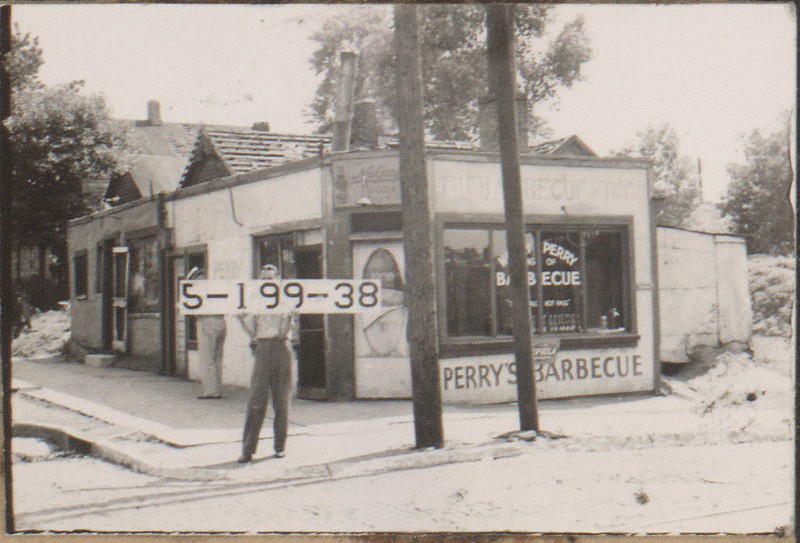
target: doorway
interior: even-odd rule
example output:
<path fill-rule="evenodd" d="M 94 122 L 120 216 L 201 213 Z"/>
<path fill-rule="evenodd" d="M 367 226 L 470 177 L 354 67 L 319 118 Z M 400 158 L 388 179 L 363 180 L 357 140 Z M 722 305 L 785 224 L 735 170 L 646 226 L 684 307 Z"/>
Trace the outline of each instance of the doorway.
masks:
<path fill-rule="evenodd" d="M 298 366 L 298 397 L 305 399 L 326 400 L 326 363 L 324 314 L 300 314 L 299 319 L 299 343 L 297 352 Z M 318 279 L 323 277 L 322 244 L 316 245 L 300 246 L 295 248 L 295 266 L 297 279 Z"/>

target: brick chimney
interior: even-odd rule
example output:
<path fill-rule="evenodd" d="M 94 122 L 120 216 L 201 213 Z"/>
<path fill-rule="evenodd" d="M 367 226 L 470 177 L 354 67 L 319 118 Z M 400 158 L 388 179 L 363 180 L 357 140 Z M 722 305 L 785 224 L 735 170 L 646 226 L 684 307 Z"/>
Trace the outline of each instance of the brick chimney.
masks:
<path fill-rule="evenodd" d="M 486 95 L 478 100 L 479 106 L 479 145 L 481 150 L 490 151 L 499 151 L 499 145 L 497 107 L 496 100 L 491 96 Z M 526 95 L 522 92 L 518 92 L 516 96 L 516 107 L 518 138 L 518 145 L 520 152 L 524 152 L 528 147 L 528 108 Z"/>
<path fill-rule="evenodd" d="M 353 116 L 350 142 L 352 148 L 360 148 L 358 147 L 373 149 L 378 146 L 378 139 L 381 132 L 379 125 L 377 116 L 376 103 L 374 99 L 363 99 L 356 102 L 353 107 Z"/>
<path fill-rule="evenodd" d="M 147 102 L 147 124 L 153 126 L 159 126 L 163 125 L 160 112 L 160 104 L 158 100 L 152 99 Z"/>
<path fill-rule="evenodd" d="M 358 56 L 355 52 L 345 51 L 340 54 L 341 61 L 338 84 L 334 104 L 333 133 L 331 147 L 331 152 L 349 151 L 353 112 L 353 102 L 354 98 Z"/>

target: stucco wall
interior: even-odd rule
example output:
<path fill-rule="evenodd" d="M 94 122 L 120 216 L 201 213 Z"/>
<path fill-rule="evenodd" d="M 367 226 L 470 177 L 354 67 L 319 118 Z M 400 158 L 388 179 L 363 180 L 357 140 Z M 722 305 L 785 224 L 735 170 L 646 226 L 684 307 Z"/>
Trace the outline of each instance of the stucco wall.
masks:
<path fill-rule="evenodd" d="M 185 197 L 179 194 L 166 203 L 167 221 L 173 232 L 173 245 L 176 250 L 196 245 L 207 244 L 208 279 L 226 279 L 249 278 L 253 277 L 253 237 L 274 231 L 281 232 L 288 223 L 301 224 L 305 221 L 321 220 L 322 214 L 321 169 L 313 168 L 272 178 L 195 194 Z M 248 387 L 253 361 L 246 334 L 235 317 L 226 317 L 227 330 L 223 359 L 223 383 Z M 196 352 L 190 350 L 187 371 L 190 379 L 198 378 Z M 320 233 L 309 234 L 312 242 L 319 242 Z"/>
<path fill-rule="evenodd" d="M 158 226 L 158 202 L 154 199 L 148 199 L 72 221 L 68 229 L 68 249 L 70 265 L 71 337 L 74 342 L 91 351 L 101 350 L 102 344 L 102 295 L 98 292 L 97 279 L 97 245 L 105 239 L 113 239 L 116 245 L 124 245 L 125 233 L 133 231 Z M 129 345 L 134 347 L 129 352 L 135 355 L 160 357 L 160 328 L 157 323 L 155 326 L 146 325 L 129 328 Z M 85 250 L 87 255 L 88 288 L 86 297 L 76 298 L 74 291 L 75 278 L 72 257 L 81 250 Z"/>
<path fill-rule="evenodd" d="M 687 362 L 692 348 L 701 345 L 713 346 L 735 342 L 748 343 L 750 336 L 752 319 L 747 279 L 747 261 L 744 241 L 734 236 L 707 234 L 659 226 L 657 232 L 662 361 L 671 362 Z"/>

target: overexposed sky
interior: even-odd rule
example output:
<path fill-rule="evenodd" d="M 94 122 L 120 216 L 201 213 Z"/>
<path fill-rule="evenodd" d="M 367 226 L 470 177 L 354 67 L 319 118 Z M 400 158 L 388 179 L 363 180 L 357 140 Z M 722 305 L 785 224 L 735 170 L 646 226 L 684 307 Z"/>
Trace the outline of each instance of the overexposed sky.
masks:
<path fill-rule="evenodd" d="M 602 156 L 628 145 L 644 127 L 670 121 L 679 135 L 682 153 L 703 163 L 703 179 L 706 198 L 716 200 L 728 184 L 727 164 L 742 159 L 740 136 L 758 127 L 770 131 L 779 129 L 779 116 L 794 106 L 796 98 L 796 36 L 791 3 L 770 4 L 648 5 L 561 5 L 555 10 L 555 30 L 578 13 L 584 15 L 594 58 L 584 66 L 584 80 L 561 92 L 558 104 L 537 105 L 536 112 L 546 118 L 557 136 L 577 134 Z M 268 121 L 275 132 L 310 133 L 304 113 L 319 83 L 307 62 L 315 46 L 307 37 L 329 15 L 341 13 L 343 6 L 311 5 L 110 5 L 14 5 L 11 16 L 23 31 L 39 36 L 45 59 L 40 75 L 47 84 L 85 79 L 87 91 L 104 93 L 115 117 L 137 119 L 145 117 L 147 99 L 160 100 L 163 119 L 169 122 L 201 122 L 248 126 L 257 121 Z"/>

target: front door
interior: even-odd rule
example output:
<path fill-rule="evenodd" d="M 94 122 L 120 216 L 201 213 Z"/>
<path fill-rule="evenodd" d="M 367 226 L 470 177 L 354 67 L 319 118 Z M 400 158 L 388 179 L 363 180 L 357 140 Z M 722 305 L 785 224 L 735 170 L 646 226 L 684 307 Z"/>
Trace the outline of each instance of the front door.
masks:
<path fill-rule="evenodd" d="M 297 353 L 298 363 L 298 394 L 299 398 L 322 400 L 326 399 L 326 366 L 324 316 L 320 314 L 300 314 L 299 319 L 299 344 Z M 322 245 L 316 245 L 295 247 L 295 262 L 297 279 L 317 279 L 323 277 L 322 256 Z"/>
<path fill-rule="evenodd" d="M 127 352 L 127 310 L 128 288 L 129 260 L 129 251 L 127 247 L 113 247 L 113 288 L 112 314 L 113 316 L 112 341 L 113 351 L 123 353 Z"/>
<path fill-rule="evenodd" d="M 104 240 L 100 246 L 100 261 L 98 264 L 101 269 L 101 288 L 100 286 L 102 304 L 101 311 L 101 346 L 102 352 L 107 353 L 112 352 L 114 332 L 113 309 L 113 255 L 112 251 L 114 242 L 113 240 Z"/>

